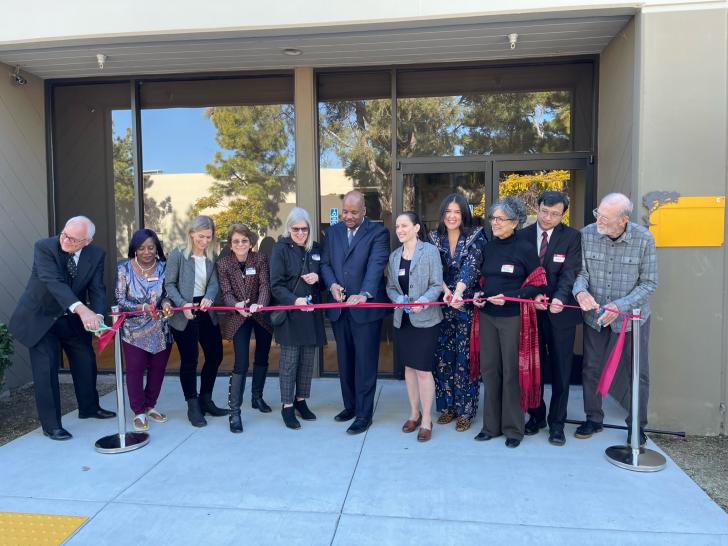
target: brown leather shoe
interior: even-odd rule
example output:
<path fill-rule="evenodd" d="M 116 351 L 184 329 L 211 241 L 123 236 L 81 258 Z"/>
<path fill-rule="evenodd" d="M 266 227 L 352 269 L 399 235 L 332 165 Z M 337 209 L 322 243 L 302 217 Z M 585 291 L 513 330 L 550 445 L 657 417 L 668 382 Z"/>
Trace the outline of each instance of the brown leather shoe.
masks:
<path fill-rule="evenodd" d="M 426 442 L 430 440 L 432 435 L 432 429 L 427 429 L 423 427 L 420 427 L 417 437 L 417 441 L 420 442 Z"/>
<path fill-rule="evenodd" d="M 437 420 L 438 424 L 447 424 L 451 422 L 455 419 L 455 414 L 449 410 L 444 410 L 440 415 Z"/>
<path fill-rule="evenodd" d="M 403 424 L 402 428 L 402 432 L 406 433 L 410 433 L 414 432 L 421 423 L 422 419 L 422 414 L 420 413 L 417 420 L 413 420 L 409 419 Z"/>

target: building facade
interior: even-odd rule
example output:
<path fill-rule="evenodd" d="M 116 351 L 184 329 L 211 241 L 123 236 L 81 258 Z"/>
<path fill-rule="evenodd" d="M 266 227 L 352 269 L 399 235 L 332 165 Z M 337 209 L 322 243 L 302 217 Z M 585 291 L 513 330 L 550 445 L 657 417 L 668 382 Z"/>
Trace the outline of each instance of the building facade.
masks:
<path fill-rule="evenodd" d="M 68 5 L 40 1 L 32 11 L 18 1 L 3 5 L 0 33 L 0 115 L 0 229 L 5 252 L 0 253 L 0 321 L 7 321 L 28 276 L 34 240 L 58 232 L 67 217 L 85 213 L 97 222 L 96 242 L 108 249 L 107 283 L 132 231 L 143 225 L 157 230 L 168 248 L 180 242 L 189 216 L 201 212 L 213 215 L 222 227 L 233 218 L 247 221 L 269 243 L 282 232 L 282 220 L 293 205 L 305 207 L 317 221 L 317 234 L 337 219 L 342 194 L 355 187 L 366 195 L 368 216 L 390 228 L 398 211 L 417 209 L 428 225 L 436 224 L 439 199 L 454 190 L 465 194 L 481 223 L 486 206 L 500 195 L 517 194 L 529 200 L 539 188 L 562 188 L 572 196 L 569 223 L 577 228 L 591 221 L 591 211 L 605 193 L 621 190 L 635 201 L 635 222 L 650 221 L 645 196 L 725 196 L 728 189 L 728 7 L 720 1 L 609 2 L 583 1 L 450 2 L 346 3 L 334 6 L 321 1 L 250 6 L 244 11 L 232 2 L 158 1 L 151 7 L 136 1 L 101 8 L 85 0 Z M 726 433 L 728 378 L 728 255 L 723 246 L 658 247 L 660 286 L 653 299 L 650 422 L 656 426 L 699 434 Z M 31 381 L 27 351 L 18 346 L 15 364 L 8 373 L 10 387 Z M 384 326 L 380 364 L 382 373 L 393 373 L 390 327 Z M 332 343 L 322 353 L 322 373 L 335 372 Z M 622 373 L 612 392 L 623 399 L 627 377 Z"/>

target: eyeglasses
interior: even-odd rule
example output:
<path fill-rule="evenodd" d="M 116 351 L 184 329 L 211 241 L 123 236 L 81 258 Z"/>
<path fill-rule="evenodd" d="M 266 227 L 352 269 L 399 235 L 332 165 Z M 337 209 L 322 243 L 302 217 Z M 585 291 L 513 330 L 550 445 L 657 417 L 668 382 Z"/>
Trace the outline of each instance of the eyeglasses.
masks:
<path fill-rule="evenodd" d="M 309 229 L 308 227 L 292 227 L 290 228 L 289 228 L 291 232 L 300 233 L 308 233 Z"/>
<path fill-rule="evenodd" d="M 563 216 L 563 213 L 558 212 L 554 211 L 549 211 L 542 209 L 539 208 L 537 213 L 544 217 L 549 218 L 557 219 Z"/>
<path fill-rule="evenodd" d="M 504 217 L 494 216 L 489 216 L 489 221 L 494 224 L 500 224 L 508 221 L 512 221 L 512 219 Z"/>
<path fill-rule="evenodd" d="M 609 223 L 612 219 L 600 213 L 599 213 L 598 209 L 594 209 L 592 212 L 594 217 L 597 221 L 601 220 L 605 222 L 605 223 Z"/>
<path fill-rule="evenodd" d="M 86 241 L 87 239 L 88 238 L 80 239 L 75 238 L 68 236 L 65 232 L 65 231 L 60 232 L 60 236 L 66 240 L 74 245 L 77 245 L 82 243 Z"/>
<path fill-rule="evenodd" d="M 250 240 L 246 239 L 232 239 L 230 242 L 231 244 L 236 245 L 249 244 L 250 242 Z"/>

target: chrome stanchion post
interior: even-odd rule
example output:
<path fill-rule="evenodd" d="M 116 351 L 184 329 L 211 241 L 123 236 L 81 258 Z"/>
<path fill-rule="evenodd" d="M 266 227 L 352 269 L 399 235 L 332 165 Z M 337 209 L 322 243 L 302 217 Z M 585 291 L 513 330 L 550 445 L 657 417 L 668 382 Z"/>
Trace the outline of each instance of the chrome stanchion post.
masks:
<path fill-rule="evenodd" d="M 96 450 L 101 453 L 121 453 L 134 450 L 140 448 L 149 443 L 149 433 L 139 432 L 126 433 L 125 405 L 124 382 L 122 365 L 121 346 L 121 333 L 119 330 L 114 337 L 115 376 L 116 382 L 118 433 L 103 437 L 96 441 L 95 446 Z M 115 306 L 111 308 L 113 312 L 119 312 L 119 307 Z M 116 317 L 112 315 L 112 325 Z"/>
<path fill-rule="evenodd" d="M 631 434 L 629 446 L 622 445 L 612 446 L 606 449 L 605 454 L 609 461 L 619 467 L 634 471 L 647 472 L 654 472 L 664 469 L 666 465 L 666 459 L 662 454 L 650 449 L 640 447 L 639 396 L 640 366 L 640 309 L 632 309 L 632 372 L 631 395 Z"/>

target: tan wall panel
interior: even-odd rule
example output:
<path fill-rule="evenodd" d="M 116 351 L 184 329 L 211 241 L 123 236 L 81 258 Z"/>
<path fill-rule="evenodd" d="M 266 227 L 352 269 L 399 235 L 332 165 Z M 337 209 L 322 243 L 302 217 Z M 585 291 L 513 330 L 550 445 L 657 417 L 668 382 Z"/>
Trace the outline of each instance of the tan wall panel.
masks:
<path fill-rule="evenodd" d="M 641 98 L 638 187 L 640 196 L 651 191 L 677 191 L 684 195 L 725 195 L 728 189 L 726 176 L 727 94 L 726 9 L 684 12 L 648 13 L 641 15 Z M 725 415 L 720 412 L 721 401 L 725 401 L 725 378 L 726 254 L 725 246 L 718 248 L 690 248 L 658 249 L 660 286 L 653 300 L 653 327 L 650 347 L 652 372 L 650 418 L 654 425 L 682 429 L 691 434 L 715 434 L 725 430 Z"/>
<path fill-rule="evenodd" d="M 29 81 L 25 86 L 15 87 L 7 76 L 12 70 L 9 66 L 0 63 L 0 246 L 3 250 L 0 254 L 0 322 L 7 323 L 25 286 L 31 269 L 33 257 L 33 244 L 37 239 L 48 236 L 48 219 L 46 162 L 45 157 L 44 91 L 42 80 L 23 74 Z M 31 378 L 28 351 L 17 342 L 13 366 L 6 373 L 7 387 L 11 388 L 29 382 Z"/>

